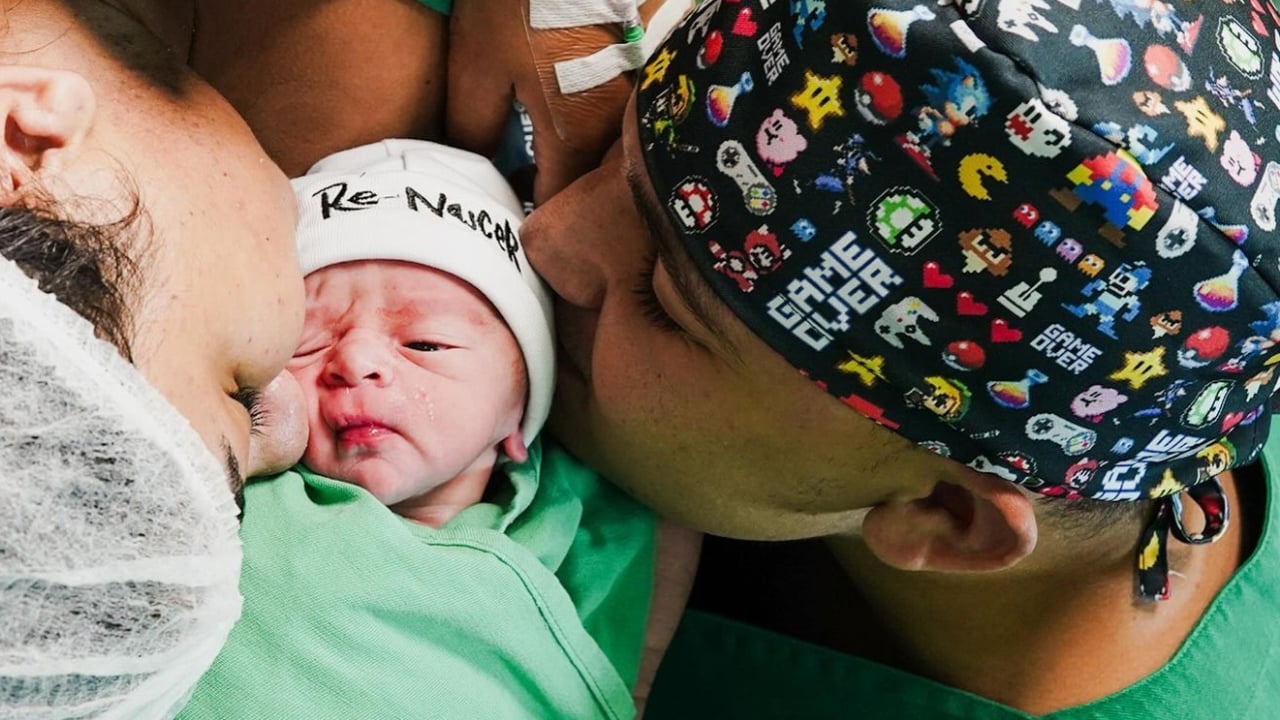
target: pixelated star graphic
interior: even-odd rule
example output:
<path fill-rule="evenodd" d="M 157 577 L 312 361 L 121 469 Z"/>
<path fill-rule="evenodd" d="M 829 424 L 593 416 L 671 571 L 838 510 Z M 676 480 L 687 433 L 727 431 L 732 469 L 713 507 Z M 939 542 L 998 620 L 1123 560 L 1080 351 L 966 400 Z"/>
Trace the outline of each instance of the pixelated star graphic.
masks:
<path fill-rule="evenodd" d="M 1129 386 L 1132 390 L 1138 390 L 1149 380 L 1166 375 L 1168 371 L 1163 362 L 1165 347 L 1159 346 L 1145 353 L 1133 352 L 1125 352 L 1125 366 L 1109 375 L 1109 379 L 1128 382 Z"/>
<path fill-rule="evenodd" d="M 663 82 L 667 71 L 671 63 L 675 58 L 677 53 L 664 47 L 655 58 L 645 66 L 645 76 L 641 86 L 641 90 L 648 89 L 654 82 Z"/>
<path fill-rule="evenodd" d="M 1159 483 L 1150 490 L 1149 497 L 1153 498 L 1157 498 L 1178 493 L 1185 489 L 1185 486 L 1175 478 L 1171 469 L 1166 467 Z"/>
<path fill-rule="evenodd" d="M 1193 137 L 1200 137 L 1204 139 L 1206 148 L 1211 152 L 1216 152 L 1219 140 L 1219 133 L 1225 130 L 1226 124 L 1224 119 L 1212 110 L 1203 96 L 1197 96 L 1193 101 L 1177 101 L 1173 104 L 1185 116 L 1187 123 L 1187 135 Z"/>
<path fill-rule="evenodd" d="M 885 379 L 882 373 L 884 362 L 884 357 L 879 355 L 866 357 L 849 352 L 849 358 L 836 366 L 840 372 L 856 375 L 865 387 L 872 387 L 879 380 Z"/>
<path fill-rule="evenodd" d="M 842 80 L 840 76 L 821 77 L 809 70 L 805 70 L 805 88 L 790 96 L 790 101 L 795 107 L 806 111 L 808 124 L 812 131 L 819 131 L 828 115 L 840 117 L 845 114 L 839 96 Z"/>

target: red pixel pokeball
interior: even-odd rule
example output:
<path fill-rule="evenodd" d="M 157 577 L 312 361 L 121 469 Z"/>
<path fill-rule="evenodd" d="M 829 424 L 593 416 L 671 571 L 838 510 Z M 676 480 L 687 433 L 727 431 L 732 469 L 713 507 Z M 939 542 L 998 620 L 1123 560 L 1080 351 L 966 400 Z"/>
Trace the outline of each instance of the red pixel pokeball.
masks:
<path fill-rule="evenodd" d="M 942 359 L 948 366 L 961 371 L 969 371 L 981 368 L 985 363 L 985 350 L 976 343 L 968 340 L 953 341 L 942 351 Z"/>

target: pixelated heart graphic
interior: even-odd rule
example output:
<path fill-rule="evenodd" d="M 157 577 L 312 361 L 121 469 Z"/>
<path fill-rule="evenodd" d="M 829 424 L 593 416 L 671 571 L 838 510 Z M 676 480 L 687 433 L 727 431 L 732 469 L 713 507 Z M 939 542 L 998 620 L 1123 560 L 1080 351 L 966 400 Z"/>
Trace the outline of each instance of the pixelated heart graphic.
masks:
<path fill-rule="evenodd" d="M 757 23 L 753 19 L 753 14 L 751 8 L 745 8 L 739 12 L 731 31 L 738 36 L 753 37 L 757 33 L 758 27 Z"/>
<path fill-rule="evenodd" d="M 957 294 L 956 301 L 957 312 L 961 315 L 970 316 L 980 316 L 985 315 L 988 311 L 988 307 L 986 304 L 976 300 L 970 291 L 963 291 Z"/>
<path fill-rule="evenodd" d="M 996 343 L 1006 343 L 1017 342 L 1022 339 L 1022 332 L 1015 328 L 1010 327 L 1006 320 L 997 318 L 991 322 L 991 340 Z"/>
<path fill-rule="evenodd" d="M 923 283 L 926 288 L 937 289 L 943 289 L 952 287 L 954 283 L 954 277 L 944 272 L 936 261 L 929 261 L 924 264 L 923 269 Z"/>
<path fill-rule="evenodd" d="M 1222 432 L 1227 433 L 1244 419 L 1245 413 L 1239 411 L 1227 413 L 1224 417 L 1222 423 Z"/>

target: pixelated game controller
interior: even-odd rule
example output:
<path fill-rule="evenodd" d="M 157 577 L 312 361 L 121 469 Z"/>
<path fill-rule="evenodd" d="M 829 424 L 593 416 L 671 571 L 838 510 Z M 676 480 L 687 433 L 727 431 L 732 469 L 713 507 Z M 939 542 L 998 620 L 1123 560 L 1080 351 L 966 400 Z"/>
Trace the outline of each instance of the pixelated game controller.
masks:
<path fill-rule="evenodd" d="M 918 323 L 923 319 L 936 322 L 939 318 L 935 311 L 918 297 L 910 296 L 903 299 L 885 309 L 875 324 L 875 332 L 889 344 L 900 349 L 904 347 L 900 337 L 910 338 L 928 347 L 932 343 Z"/>
<path fill-rule="evenodd" d="M 747 154 L 746 148 L 737 140 L 729 140 L 722 143 L 716 151 L 716 163 L 719 170 L 735 182 L 743 193 L 743 202 L 750 213 L 762 216 L 772 212 L 776 204 L 776 192 L 765 176 L 753 162 Z"/>
<path fill-rule="evenodd" d="M 1280 201 L 1280 163 L 1270 161 L 1266 166 L 1261 176 L 1261 180 L 1250 204 L 1251 215 L 1261 229 L 1268 232 L 1274 231 L 1277 227 L 1276 216 L 1277 205 Z"/>
<path fill-rule="evenodd" d="M 1028 438 L 1035 440 L 1045 440 L 1058 444 L 1067 455 L 1072 456 L 1083 454 L 1093 448 L 1097 439 L 1097 434 L 1092 430 L 1082 427 L 1050 413 L 1041 413 L 1030 417 L 1025 426 Z"/>

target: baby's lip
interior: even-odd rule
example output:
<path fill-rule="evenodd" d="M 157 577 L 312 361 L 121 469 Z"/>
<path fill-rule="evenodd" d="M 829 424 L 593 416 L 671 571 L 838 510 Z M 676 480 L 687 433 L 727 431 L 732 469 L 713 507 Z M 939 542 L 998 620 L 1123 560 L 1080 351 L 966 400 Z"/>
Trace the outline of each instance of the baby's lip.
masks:
<path fill-rule="evenodd" d="M 348 448 L 373 446 L 388 438 L 395 436 L 398 432 L 392 427 L 387 425 L 378 419 L 366 417 L 353 417 L 341 420 L 334 428 L 335 440 L 339 446 Z"/>
<path fill-rule="evenodd" d="M 362 434 L 377 435 L 397 432 L 396 428 L 377 416 L 365 414 L 340 414 L 329 418 L 329 424 L 335 434 L 341 439 L 345 436 Z"/>

